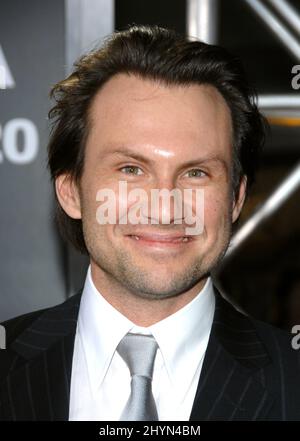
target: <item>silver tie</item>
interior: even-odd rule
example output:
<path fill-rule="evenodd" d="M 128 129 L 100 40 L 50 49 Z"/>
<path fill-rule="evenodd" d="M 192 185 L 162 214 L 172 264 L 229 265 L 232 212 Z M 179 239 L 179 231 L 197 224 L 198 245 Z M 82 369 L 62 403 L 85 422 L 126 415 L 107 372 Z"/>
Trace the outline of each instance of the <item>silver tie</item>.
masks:
<path fill-rule="evenodd" d="M 157 409 L 152 392 L 152 379 L 154 363 L 158 345 L 153 336 L 134 334 L 129 333 L 122 339 L 117 348 L 117 351 L 126 363 L 130 371 L 131 377 L 131 393 L 120 418 L 120 421 L 158 421 Z"/>

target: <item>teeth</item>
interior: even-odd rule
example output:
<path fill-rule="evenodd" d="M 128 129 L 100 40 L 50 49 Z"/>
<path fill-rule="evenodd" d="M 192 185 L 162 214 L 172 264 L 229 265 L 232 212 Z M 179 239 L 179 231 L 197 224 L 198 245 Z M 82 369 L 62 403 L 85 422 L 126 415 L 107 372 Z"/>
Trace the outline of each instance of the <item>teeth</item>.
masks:
<path fill-rule="evenodd" d="M 189 238 L 188 237 L 184 237 L 180 240 L 183 242 L 188 242 L 189 240 Z M 140 237 L 135 235 L 130 236 L 136 239 L 136 240 L 140 240 Z"/>

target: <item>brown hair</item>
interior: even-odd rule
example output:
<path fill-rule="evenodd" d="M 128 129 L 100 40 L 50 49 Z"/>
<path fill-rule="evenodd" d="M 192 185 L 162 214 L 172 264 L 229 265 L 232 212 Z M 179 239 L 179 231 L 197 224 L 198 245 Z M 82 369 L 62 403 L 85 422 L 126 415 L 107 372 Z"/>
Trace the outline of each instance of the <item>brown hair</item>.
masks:
<path fill-rule="evenodd" d="M 176 85 L 195 84 L 210 84 L 217 88 L 225 99 L 231 111 L 234 137 L 234 152 L 232 180 L 234 192 L 238 189 L 241 176 L 246 174 L 249 186 L 253 182 L 260 151 L 264 140 L 264 121 L 254 101 L 254 94 L 246 81 L 244 71 L 240 61 L 223 48 L 198 41 L 191 41 L 173 31 L 155 26 L 132 26 L 127 30 L 114 33 L 106 39 L 102 47 L 83 56 L 75 63 L 73 72 L 65 79 L 53 86 L 50 96 L 55 99 L 55 104 L 48 114 L 52 124 L 52 130 L 48 148 L 48 164 L 53 182 L 60 174 L 67 173 L 78 183 L 83 171 L 85 143 L 89 128 L 88 112 L 95 94 L 116 73 L 132 73 L 141 77 Z M 71 218 L 63 211 L 56 197 L 56 218 L 63 237 L 68 240 L 82 253 L 88 253 L 83 236 L 81 220 Z"/>

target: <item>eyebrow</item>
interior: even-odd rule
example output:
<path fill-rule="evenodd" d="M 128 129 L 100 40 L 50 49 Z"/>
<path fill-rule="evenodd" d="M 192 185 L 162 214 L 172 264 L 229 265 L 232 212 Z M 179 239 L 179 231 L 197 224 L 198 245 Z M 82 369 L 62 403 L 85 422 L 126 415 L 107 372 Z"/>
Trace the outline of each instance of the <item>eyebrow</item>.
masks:
<path fill-rule="evenodd" d="M 151 164 L 155 163 L 155 161 L 135 151 L 128 148 L 118 149 L 109 152 L 108 155 L 111 156 L 121 156 L 134 159 L 143 162 L 147 164 Z M 209 156 L 200 158 L 183 163 L 180 168 L 190 167 L 199 164 L 204 164 L 210 162 L 217 162 L 227 171 L 228 167 L 226 161 L 218 155 L 211 155 Z"/>

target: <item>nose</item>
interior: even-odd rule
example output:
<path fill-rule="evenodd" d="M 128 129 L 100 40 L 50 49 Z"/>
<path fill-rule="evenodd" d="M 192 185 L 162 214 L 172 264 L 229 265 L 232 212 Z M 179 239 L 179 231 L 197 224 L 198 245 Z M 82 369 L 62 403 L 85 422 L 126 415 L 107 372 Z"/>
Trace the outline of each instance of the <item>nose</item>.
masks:
<path fill-rule="evenodd" d="M 180 189 L 176 187 L 176 182 L 171 175 L 163 175 L 152 181 L 151 187 L 147 187 L 148 203 L 148 222 L 152 224 L 183 224 L 183 202 L 182 193 Z"/>

